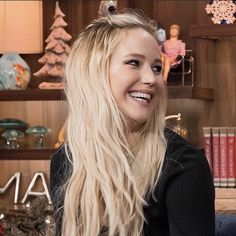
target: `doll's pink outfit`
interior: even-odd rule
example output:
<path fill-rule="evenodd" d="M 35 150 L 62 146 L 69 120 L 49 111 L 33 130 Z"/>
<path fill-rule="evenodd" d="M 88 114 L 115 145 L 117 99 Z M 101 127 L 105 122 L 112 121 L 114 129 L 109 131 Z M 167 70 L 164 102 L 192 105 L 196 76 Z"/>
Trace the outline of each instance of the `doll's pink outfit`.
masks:
<path fill-rule="evenodd" d="M 162 51 L 169 57 L 171 61 L 175 61 L 173 62 L 171 63 L 171 67 L 174 67 L 181 63 L 181 60 L 176 61 L 175 60 L 178 55 L 185 56 L 186 52 L 186 44 L 180 40 L 176 40 L 178 41 L 174 42 L 174 46 L 172 41 L 171 43 L 171 40 L 167 40 L 163 43 L 162 47 Z"/>

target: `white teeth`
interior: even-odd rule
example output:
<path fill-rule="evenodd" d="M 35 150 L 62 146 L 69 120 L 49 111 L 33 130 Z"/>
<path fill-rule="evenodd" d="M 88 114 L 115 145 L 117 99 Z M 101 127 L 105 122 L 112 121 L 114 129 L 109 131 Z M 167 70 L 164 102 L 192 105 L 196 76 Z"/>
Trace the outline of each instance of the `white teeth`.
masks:
<path fill-rule="evenodd" d="M 146 93 L 138 92 L 130 92 L 129 95 L 138 100 L 143 100 L 144 99 L 148 101 L 150 101 L 151 97 L 151 95 Z"/>

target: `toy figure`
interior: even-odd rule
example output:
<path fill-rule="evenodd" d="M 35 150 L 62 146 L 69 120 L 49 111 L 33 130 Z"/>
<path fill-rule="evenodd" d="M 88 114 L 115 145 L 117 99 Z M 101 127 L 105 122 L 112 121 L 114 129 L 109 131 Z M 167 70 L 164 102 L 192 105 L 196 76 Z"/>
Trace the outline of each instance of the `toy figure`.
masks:
<path fill-rule="evenodd" d="M 169 59 L 171 68 L 173 67 L 177 67 L 181 62 L 182 57 L 184 57 L 186 53 L 186 44 L 179 39 L 179 37 L 181 29 L 179 25 L 175 24 L 174 24 L 170 26 L 170 30 L 169 35 L 170 33 L 170 38 L 163 43 L 162 46 L 162 51 L 164 52 L 168 59 Z"/>

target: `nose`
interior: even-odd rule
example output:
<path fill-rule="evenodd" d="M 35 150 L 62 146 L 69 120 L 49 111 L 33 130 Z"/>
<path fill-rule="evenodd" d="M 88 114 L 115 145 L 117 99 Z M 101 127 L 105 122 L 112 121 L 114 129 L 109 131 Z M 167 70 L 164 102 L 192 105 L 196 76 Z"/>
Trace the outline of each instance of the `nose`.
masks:
<path fill-rule="evenodd" d="M 141 77 L 140 81 L 145 84 L 148 84 L 152 85 L 156 83 L 157 81 L 157 75 L 155 75 L 155 74 L 152 69 L 153 68 L 143 68 L 141 75 Z"/>

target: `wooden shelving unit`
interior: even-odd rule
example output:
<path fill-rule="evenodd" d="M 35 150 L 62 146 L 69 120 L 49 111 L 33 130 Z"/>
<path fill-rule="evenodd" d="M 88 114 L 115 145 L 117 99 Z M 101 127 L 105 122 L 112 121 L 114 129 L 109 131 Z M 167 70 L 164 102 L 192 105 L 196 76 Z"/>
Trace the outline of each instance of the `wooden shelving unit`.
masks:
<path fill-rule="evenodd" d="M 62 90 L 47 90 L 31 89 L 27 89 L 25 90 L 12 90 L 0 91 L 0 101 L 32 101 L 61 100 L 65 100 L 65 96 Z M 201 88 L 194 87 L 188 86 L 190 87 L 173 86 L 169 86 L 168 89 L 168 97 L 172 99 L 173 98 L 189 98 L 196 99 L 209 100 L 213 100 L 214 98 L 214 93 L 213 89 Z"/>
<path fill-rule="evenodd" d="M 4 149 L 0 149 L 0 160 L 49 160 L 52 155 L 56 150 L 55 148 L 46 148 L 42 149 L 22 149 L 12 150 Z"/>
<path fill-rule="evenodd" d="M 214 91 L 215 90 L 206 88 L 190 87 L 181 87 L 169 86 L 168 89 L 168 97 L 169 99 L 184 98 L 188 98 L 206 100 L 214 100 Z"/>
<path fill-rule="evenodd" d="M 223 37 L 229 37 L 236 36 L 236 25 L 234 24 L 219 25 L 217 24 L 213 24 L 209 25 L 194 25 L 190 26 L 189 30 L 189 34 L 191 37 L 198 38 L 215 40 L 219 40 Z"/>
<path fill-rule="evenodd" d="M 231 37 L 236 37 L 236 24 L 220 25 L 214 24 L 211 24 L 207 25 L 194 25 L 190 26 L 189 31 L 189 35 L 194 38 L 199 39 L 213 40 L 214 41 L 220 40 L 224 38 Z M 215 191 L 215 209 L 217 213 L 236 213 L 236 188 L 216 188 Z"/>
<path fill-rule="evenodd" d="M 32 101 L 59 100 L 64 100 L 65 98 L 65 96 L 62 90 L 49 90 L 31 89 L 28 89 L 24 90 L 8 90 L 0 91 L 0 101 Z"/>
<path fill-rule="evenodd" d="M 221 212 L 236 213 L 236 188 L 216 188 L 215 191 L 216 195 L 215 202 L 215 206 L 216 212 Z"/>

